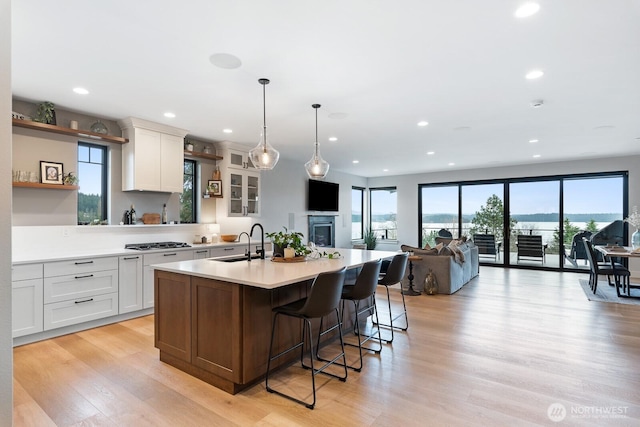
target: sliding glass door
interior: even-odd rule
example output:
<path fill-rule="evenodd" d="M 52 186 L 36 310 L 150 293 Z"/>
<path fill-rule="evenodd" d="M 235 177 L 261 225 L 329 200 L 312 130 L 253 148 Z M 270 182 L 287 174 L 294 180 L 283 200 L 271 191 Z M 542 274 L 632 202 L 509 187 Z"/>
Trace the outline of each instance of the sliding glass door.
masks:
<path fill-rule="evenodd" d="M 465 236 L 475 242 L 479 249 L 481 264 L 489 264 L 530 268 L 582 270 L 588 268 L 583 249 L 582 236 L 590 236 L 615 221 L 621 221 L 628 213 L 628 172 L 612 172 L 607 173 L 525 178 L 440 184 L 424 184 L 419 186 L 419 231 L 422 244 L 433 245 L 440 229 L 448 230 L 455 238 Z"/>

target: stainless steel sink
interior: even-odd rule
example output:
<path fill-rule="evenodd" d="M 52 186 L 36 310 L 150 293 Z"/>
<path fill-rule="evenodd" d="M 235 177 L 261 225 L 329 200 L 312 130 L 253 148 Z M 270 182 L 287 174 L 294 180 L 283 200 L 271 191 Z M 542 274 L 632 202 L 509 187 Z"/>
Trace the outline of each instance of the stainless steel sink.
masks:
<path fill-rule="evenodd" d="M 210 258 L 208 259 L 212 261 L 225 262 L 232 262 L 247 261 L 247 259 L 246 255 L 241 255 L 239 256 L 234 256 L 219 258 Z M 261 257 L 257 254 L 251 254 L 251 259 L 258 259 Z"/>

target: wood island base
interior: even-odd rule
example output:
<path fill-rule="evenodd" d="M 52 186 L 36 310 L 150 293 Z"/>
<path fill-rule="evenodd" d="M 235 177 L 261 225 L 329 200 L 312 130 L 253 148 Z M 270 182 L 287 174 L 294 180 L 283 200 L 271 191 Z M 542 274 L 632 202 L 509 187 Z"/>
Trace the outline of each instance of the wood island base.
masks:
<path fill-rule="evenodd" d="M 160 360 L 229 393 L 234 394 L 260 381 L 265 376 L 267 363 L 272 323 L 272 308 L 305 297 L 311 284 L 309 280 L 272 290 L 258 288 L 216 280 L 156 270 L 154 287 L 155 293 L 155 345 L 160 351 Z M 301 336 L 300 322 L 295 319 L 283 319 L 279 324 L 274 343 L 276 352 L 299 341 Z M 275 367 L 290 363 L 300 356 L 293 351 L 290 357 L 280 359 Z"/>

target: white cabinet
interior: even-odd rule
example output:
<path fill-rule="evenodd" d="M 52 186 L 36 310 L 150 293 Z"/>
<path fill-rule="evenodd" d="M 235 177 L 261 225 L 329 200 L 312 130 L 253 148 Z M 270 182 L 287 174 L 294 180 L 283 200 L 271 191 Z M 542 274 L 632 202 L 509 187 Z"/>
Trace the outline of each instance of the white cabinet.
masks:
<path fill-rule="evenodd" d="M 227 192 L 228 196 L 228 216 L 249 216 L 256 217 L 260 215 L 260 176 L 259 172 L 244 171 L 229 169 L 227 182 L 229 183 Z"/>
<path fill-rule="evenodd" d="M 143 308 L 149 308 L 154 306 L 154 269 L 150 266 L 152 265 L 164 263 L 190 260 L 194 259 L 194 250 L 186 250 L 182 251 L 173 251 L 148 254 L 143 255 Z"/>
<path fill-rule="evenodd" d="M 120 314 L 143 309 L 143 266 L 142 255 L 133 255 L 131 256 L 123 256 L 119 257 L 118 263 L 119 281 L 118 279 L 119 311 Z"/>
<path fill-rule="evenodd" d="M 45 263 L 43 270 L 44 274 L 43 293 L 44 310 L 43 329 L 48 330 L 111 316 L 118 314 L 118 257 L 105 257 L 89 259 L 73 259 L 55 262 Z"/>
<path fill-rule="evenodd" d="M 30 264 L 13 266 L 12 271 L 12 332 L 14 338 L 43 331 L 43 264 Z"/>
<path fill-rule="evenodd" d="M 246 170 L 257 171 L 250 159 L 248 152 L 232 149 L 227 149 L 223 157 L 227 160 L 227 167 L 234 169 L 242 169 Z"/>
<path fill-rule="evenodd" d="M 123 131 L 123 136 L 129 139 L 129 143 L 122 145 L 122 191 L 138 190 L 181 193 L 183 189 L 183 169 L 184 159 L 183 140 L 188 131 L 131 117 L 118 122 Z"/>

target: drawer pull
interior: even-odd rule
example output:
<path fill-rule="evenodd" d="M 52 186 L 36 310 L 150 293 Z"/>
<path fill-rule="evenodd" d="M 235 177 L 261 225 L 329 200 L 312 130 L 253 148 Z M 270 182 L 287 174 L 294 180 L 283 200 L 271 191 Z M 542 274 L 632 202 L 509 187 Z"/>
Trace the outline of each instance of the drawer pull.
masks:
<path fill-rule="evenodd" d="M 75 262 L 75 265 L 78 265 L 91 264 L 95 261 L 92 260 L 91 261 L 77 262 Z"/>
<path fill-rule="evenodd" d="M 90 278 L 94 276 L 93 274 L 88 274 L 90 275 L 79 276 L 75 276 L 75 279 L 77 279 Z"/>
<path fill-rule="evenodd" d="M 90 299 L 78 301 L 75 301 L 75 304 L 79 304 L 93 301 L 93 298 L 90 298 Z"/>
<path fill-rule="evenodd" d="M 163 254 L 163 256 L 175 256 L 178 254 L 176 253 L 165 253 L 167 254 Z"/>
<path fill-rule="evenodd" d="M 122 259 L 126 260 L 130 260 L 139 259 L 139 256 L 134 256 L 132 257 L 125 257 Z"/>
<path fill-rule="evenodd" d="M 208 251 L 204 250 L 199 250 L 201 251 L 196 251 L 196 253 L 205 253 Z"/>
<path fill-rule="evenodd" d="M 224 248 L 224 251 L 233 251 L 236 249 L 233 247 L 227 247 L 229 248 Z"/>

